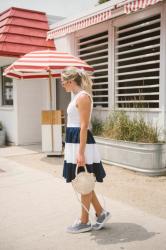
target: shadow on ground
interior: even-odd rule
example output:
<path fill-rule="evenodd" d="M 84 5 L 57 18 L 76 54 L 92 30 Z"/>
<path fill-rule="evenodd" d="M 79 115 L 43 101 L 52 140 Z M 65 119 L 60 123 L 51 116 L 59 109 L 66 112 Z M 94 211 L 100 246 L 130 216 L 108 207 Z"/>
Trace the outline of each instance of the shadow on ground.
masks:
<path fill-rule="evenodd" d="M 143 227 L 137 224 L 133 223 L 113 223 L 109 224 L 109 222 L 106 227 L 99 231 L 94 231 L 94 229 L 91 233 L 92 239 L 90 240 L 94 240 L 99 244 L 106 245 L 111 244 L 115 244 L 128 242 L 137 241 L 144 241 L 154 236 L 159 233 L 151 232 L 149 232 Z"/>

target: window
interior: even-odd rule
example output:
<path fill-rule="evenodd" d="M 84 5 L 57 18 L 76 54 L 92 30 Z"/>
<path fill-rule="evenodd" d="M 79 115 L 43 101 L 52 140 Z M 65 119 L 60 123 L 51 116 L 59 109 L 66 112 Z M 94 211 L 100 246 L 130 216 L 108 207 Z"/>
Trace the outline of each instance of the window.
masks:
<path fill-rule="evenodd" d="M 115 64 L 116 68 L 115 75 L 115 90 L 116 104 L 118 108 L 159 108 L 159 87 L 160 65 L 160 15 L 156 15 L 134 23 L 116 28 L 116 33 Z"/>
<path fill-rule="evenodd" d="M 108 107 L 108 31 L 106 31 L 97 34 L 81 38 L 78 42 L 78 51 L 79 57 L 83 60 L 84 60 L 95 69 L 93 75 L 92 79 L 93 81 L 93 97 L 94 107 L 100 106 L 101 107 Z"/>
<path fill-rule="evenodd" d="M 9 105 L 9 106 L 13 105 L 13 80 L 10 78 L 3 76 L 3 72 L 5 68 L 6 67 L 2 67 L 1 70 L 1 74 L 2 90 L 1 94 L 2 92 L 2 105 Z"/>

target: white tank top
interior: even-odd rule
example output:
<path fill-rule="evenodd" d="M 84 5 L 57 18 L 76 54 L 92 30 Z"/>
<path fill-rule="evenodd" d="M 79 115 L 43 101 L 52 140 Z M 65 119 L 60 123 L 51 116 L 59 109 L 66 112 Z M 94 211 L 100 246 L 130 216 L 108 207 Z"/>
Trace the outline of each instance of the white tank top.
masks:
<path fill-rule="evenodd" d="M 92 98 L 90 94 L 83 90 L 81 91 L 80 92 L 76 94 L 69 104 L 67 110 L 67 127 L 80 127 L 80 115 L 77 107 L 76 106 L 76 101 L 78 97 L 82 94 L 85 94 L 89 96 L 91 100 L 91 105 L 90 118 L 89 123 L 90 123 L 92 111 L 93 106 L 93 102 Z M 89 125 L 90 127 L 90 124 Z"/>

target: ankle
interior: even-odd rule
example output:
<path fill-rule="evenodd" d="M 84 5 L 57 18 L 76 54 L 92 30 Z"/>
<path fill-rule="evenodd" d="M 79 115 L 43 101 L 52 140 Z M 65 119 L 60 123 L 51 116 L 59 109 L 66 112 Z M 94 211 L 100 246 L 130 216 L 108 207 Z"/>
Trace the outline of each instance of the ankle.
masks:
<path fill-rule="evenodd" d="M 102 210 L 96 212 L 96 217 L 98 217 L 103 213 L 104 209 L 100 209 Z"/>
<path fill-rule="evenodd" d="M 86 218 L 81 218 L 80 220 L 82 224 L 87 224 L 89 220 L 87 218 L 85 219 Z"/>

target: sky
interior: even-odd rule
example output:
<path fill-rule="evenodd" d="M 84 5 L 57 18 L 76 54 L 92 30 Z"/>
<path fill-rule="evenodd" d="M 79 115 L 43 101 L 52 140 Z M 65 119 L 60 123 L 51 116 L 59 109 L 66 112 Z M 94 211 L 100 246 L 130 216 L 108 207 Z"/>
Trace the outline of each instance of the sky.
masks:
<path fill-rule="evenodd" d="M 80 12 L 85 11 L 94 7 L 98 2 L 98 0 L 0 0 L 0 12 L 4 11 L 9 8 L 12 7 L 18 7 L 28 9 L 36 10 L 45 12 L 48 14 L 58 16 L 68 17 L 72 17 L 72 15 L 77 15 L 77 13 L 82 13 Z"/>

